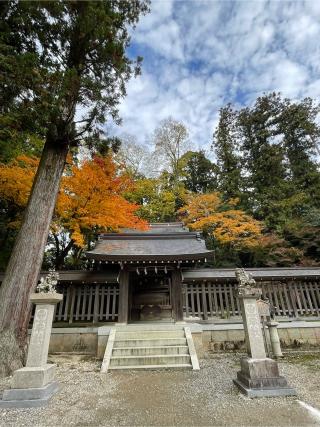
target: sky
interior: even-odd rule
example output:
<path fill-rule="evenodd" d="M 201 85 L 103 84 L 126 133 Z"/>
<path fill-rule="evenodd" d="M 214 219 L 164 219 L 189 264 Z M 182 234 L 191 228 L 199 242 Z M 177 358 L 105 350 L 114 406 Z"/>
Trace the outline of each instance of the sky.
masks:
<path fill-rule="evenodd" d="M 239 107 L 252 104 L 257 97 L 265 92 L 279 91 L 285 96 L 296 100 L 309 96 L 320 99 L 320 0 L 298 1 L 258 1 L 152 0 L 150 13 L 141 19 L 132 34 L 131 46 L 128 51 L 130 58 L 140 55 L 144 58 L 142 66 L 142 75 L 129 81 L 126 95 L 120 106 L 120 115 L 123 121 L 121 126 L 112 130 L 119 135 L 124 133 L 134 135 L 139 143 L 148 145 L 153 131 L 160 121 L 169 116 L 184 123 L 189 130 L 190 140 L 194 149 L 205 149 L 208 153 L 219 114 L 219 109 L 229 103 Z"/>

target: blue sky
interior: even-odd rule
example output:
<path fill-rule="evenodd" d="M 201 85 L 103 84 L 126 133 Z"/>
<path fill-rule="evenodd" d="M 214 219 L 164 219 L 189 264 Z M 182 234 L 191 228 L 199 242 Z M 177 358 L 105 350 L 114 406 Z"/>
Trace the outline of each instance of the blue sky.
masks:
<path fill-rule="evenodd" d="M 187 125 L 194 148 L 209 149 L 213 131 L 217 123 L 219 108 L 230 102 L 238 106 L 251 104 L 262 92 L 279 91 L 292 99 L 301 99 L 307 96 L 320 99 L 320 0 L 298 1 L 257 1 L 152 0 L 151 13 L 141 19 L 132 35 L 132 44 L 128 54 L 143 56 L 142 75 L 130 81 L 127 88 L 127 96 L 120 105 L 120 114 L 123 120 L 122 126 L 116 130 L 117 134 L 125 133 L 134 135 L 140 144 L 147 144 L 154 129 L 162 119 L 171 116 Z"/>

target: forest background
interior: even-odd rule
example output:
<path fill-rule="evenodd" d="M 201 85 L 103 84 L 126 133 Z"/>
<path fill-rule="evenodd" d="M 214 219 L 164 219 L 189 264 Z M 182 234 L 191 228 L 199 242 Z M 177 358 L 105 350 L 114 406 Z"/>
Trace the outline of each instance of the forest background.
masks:
<path fill-rule="evenodd" d="M 187 126 L 171 117 L 161 121 L 145 146 L 138 143 L 139 135 L 127 135 L 94 140 L 91 150 L 87 140 L 85 146 L 73 151 L 66 165 L 45 254 L 43 268 L 72 269 L 85 268 L 84 251 L 92 248 L 99 233 L 115 231 L 128 227 L 145 229 L 148 222 L 183 221 L 189 229 L 202 231 L 208 247 L 214 250 L 215 256 L 207 265 L 218 267 L 243 266 L 247 267 L 320 265 L 320 179 L 318 142 L 320 135 L 319 117 L 320 105 L 310 97 L 298 102 L 283 98 L 278 92 L 260 96 L 253 105 L 238 110 L 230 104 L 221 109 L 218 124 L 213 135 L 210 153 L 193 149 L 209 142 L 189 140 Z M 14 119 L 3 115 L 1 119 L 0 148 L 0 271 L 5 269 L 23 216 L 43 146 L 43 142 L 35 129 L 26 133 L 15 127 Z"/>

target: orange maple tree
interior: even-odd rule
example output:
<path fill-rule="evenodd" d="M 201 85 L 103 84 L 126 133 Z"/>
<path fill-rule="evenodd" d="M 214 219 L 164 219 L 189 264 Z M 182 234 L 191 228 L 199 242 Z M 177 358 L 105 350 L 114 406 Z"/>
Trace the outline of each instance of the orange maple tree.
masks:
<path fill-rule="evenodd" d="M 124 193 L 129 191 L 133 184 L 131 180 L 114 162 L 111 156 L 101 158 L 97 157 L 92 160 L 83 161 L 80 166 L 72 165 L 62 179 L 60 190 L 51 227 L 51 232 L 56 235 L 63 230 L 69 232 L 71 243 L 81 248 L 86 244 L 86 235 L 89 233 L 115 231 L 125 227 L 143 229 L 147 229 L 147 223 L 135 215 L 140 206 L 129 202 L 123 197 Z M 38 159 L 21 155 L 8 165 L 0 165 L 0 198 L 10 204 L 16 206 L 21 213 L 27 202 L 31 189 L 38 163 Z M 10 226 L 18 228 L 20 222 L 20 216 L 11 221 Z"/>
<path fill-rule="evenodd" d="M 188 227 L 195 230 L 202 230 L 206 235 L 210 235 L 218 242 L 223 245 L 227 245 L 231 246 L 235 249 L 247 248 L 257 246 L 261 235 L 263 224 L 244 212 L 242 209 L 235 209 L 238 203 L 238 199 L 232 199 L 227 202 L 222 201 L 220 193 L 216 192 L 208 194 L 194 195 L 190 196 L 188 203 L 179 210 L 179 214 L 181 218 Z"/>
<path fill-rule="evenodd" d="M 71 234 L 71 238 L 77 246 L 83 247 L 85 243 L 85 234 L 89 231 L 113 231 L 117 232 L 121 228 L 132 228 L 147 229 L 147 223 L 136 216 L 135 214 L 139 206 L 129 202 L 121 195 L 131 189 L 134 182 L 125 174 L 121 174 L 119 170 L 113 161 L 111 155 L 103 158 L 97 157 L 92 160 L 88 160 L 83 162 L 80 167 L 74 166 L 71 169 L 71 174 L 63 177 L 62 182 L 62 187 L 60 191 L 56 207 L 57 219 L 54 224 L 60 225 L 69 230 Z"/>

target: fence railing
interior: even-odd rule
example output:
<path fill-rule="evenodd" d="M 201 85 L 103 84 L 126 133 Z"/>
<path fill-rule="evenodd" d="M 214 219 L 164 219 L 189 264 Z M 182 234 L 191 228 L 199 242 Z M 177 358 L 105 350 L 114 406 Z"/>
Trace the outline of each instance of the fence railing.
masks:
<path fill-rule="evenodd" d="M 70 323 L 79 322 L 91 322 L 95 323 L 109 321 L 117 321 L 119 309 L 119 284 L 73 284 L 75 285 L 63 286 L 57 290 L 64 295 L 63 300 L 57 305 L 54 318 L 54 322 L 66 322 Z M 33 312 L 31 318 L 33 320 Z"/>
<path fill-rule="evenodd" d="M 227 318 L 241 315 L 239 301 L 237 295 L 235 283 L 199 282 L 201 283 L 187 283 L 183 285 L 184 314 L 186 318 L 193 318 L 206 320 L 214 317 L 223 318 Z M 258 284 L 262 289 L 262 297 L 268 299 L 276 316 L 291 317 L 314 316 L 320 316 L 320 281 L 290 281 L 288 282 L 259 282 Z"/>
<path fill-rule="evenodd" d="M 74 322 L 85 323 L 114 322 L 118 320 L 119 304 L 119 284 L 73 284 L 66 286 L 62 286 L 59 290 L 64 296 L 63 300 L 56 307 L 54 322 L 76 323 Z M 186 283 L 182 285 L 184 316 L 189 319 L 206 320 L 213 318 L 226 318 L 241 316 L 240 304 L 237 295 L 235 283 L 229 282 L 208 282 Z M 285 282 L 274 281 L 258 282 L 262 289 L 262 297 L 268 299 L 276 317 L 320 317 L 320 281 L 301 280 L 299 281 L 293 280 Z"/>

